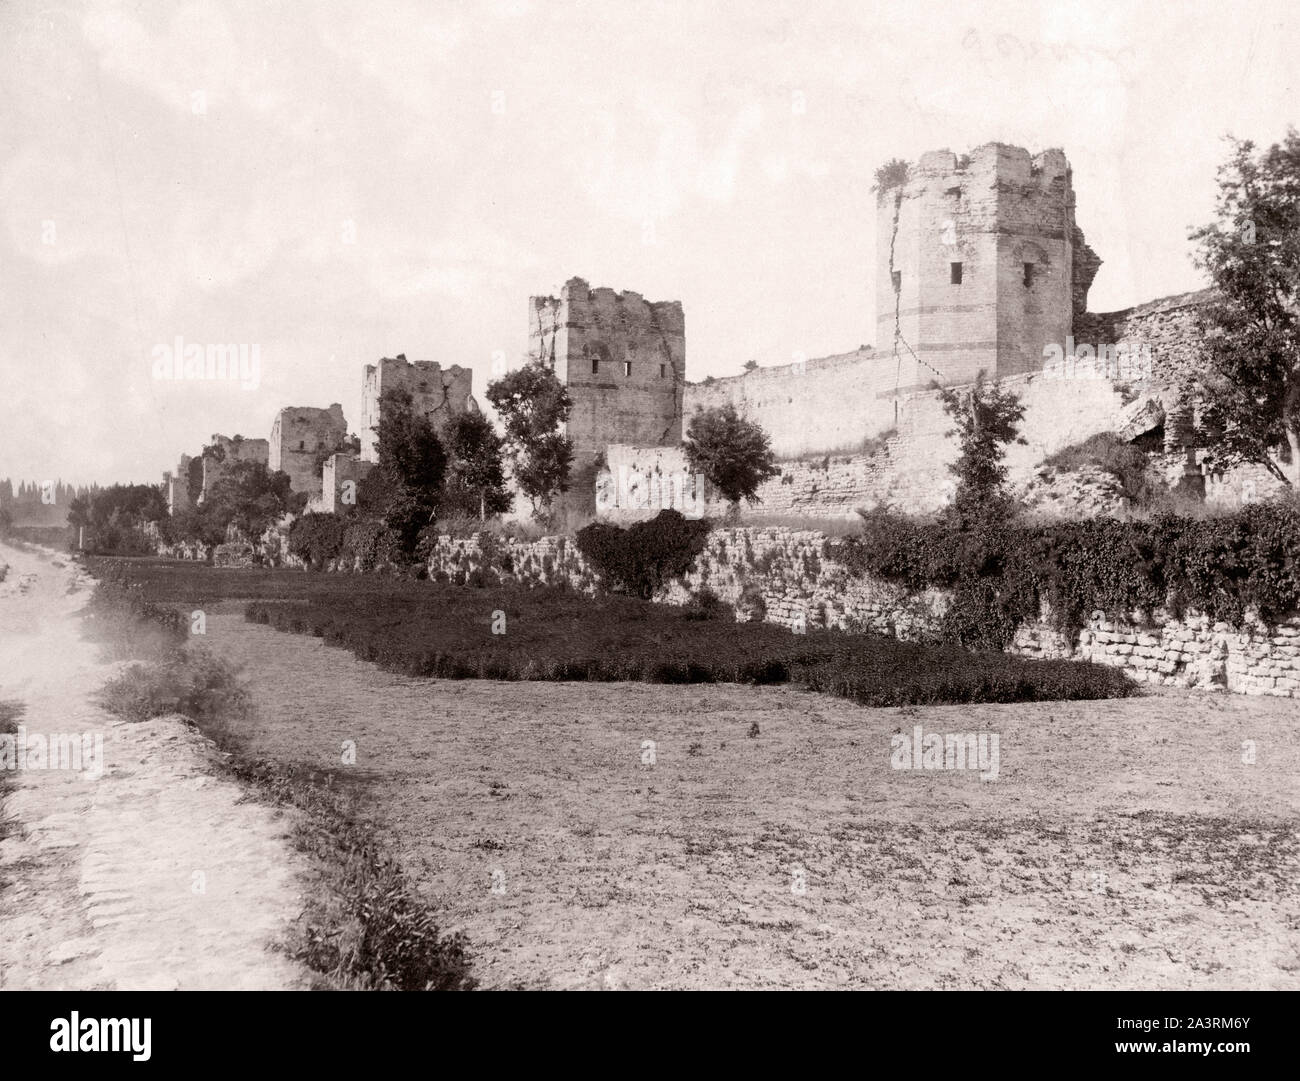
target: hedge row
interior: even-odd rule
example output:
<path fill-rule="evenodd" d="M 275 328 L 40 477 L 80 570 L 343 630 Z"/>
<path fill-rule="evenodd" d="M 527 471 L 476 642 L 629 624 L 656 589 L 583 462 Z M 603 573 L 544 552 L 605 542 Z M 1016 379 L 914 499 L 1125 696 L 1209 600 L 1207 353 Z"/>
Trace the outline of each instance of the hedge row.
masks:
<path fill-rule="evenodd" d="M 926 522 L 882 514 L 866 516 L 861 534 L 833 546 L 830 553 L 853 573 L 899 582 L 915 590 L 934 586 L 955 590 L 944 633 L 950 641 L 1002 649 L 1020 622 L 1037 618 L 1045 601 L 1058 628 L 1069 633 L 1082 628 L 1095 610 L 1122 617 L 1137 609 L 1148 613 L 1162 607 L 1178 618 L 1191 608 L 1239 627 L 1252 609 L 1268 623 L 1300 607 L 1300 506 L 1274 503 L 1249 506 L 1232 515 L 1202 519 L 1168 515 L 1141 522 L 1103 518 L 1031 528 L 992 521 L 964 531 L 943 522 Z"/>

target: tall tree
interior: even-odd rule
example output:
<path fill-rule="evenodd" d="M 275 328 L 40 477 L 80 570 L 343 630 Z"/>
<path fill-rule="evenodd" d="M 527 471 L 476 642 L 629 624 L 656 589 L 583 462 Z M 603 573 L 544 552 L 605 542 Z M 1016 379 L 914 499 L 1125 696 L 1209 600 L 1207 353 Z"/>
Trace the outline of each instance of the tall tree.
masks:
<path fill-rule="evenodd" d="M 977 522 L 1010 518 L 1015 505 L 1006 487 L 1007 469 L 1004 459 L 1008 444 L 1026 442 L 1018 433 L 1026 409 L 1015 394 L 987 381 L 982 370 L 970 389 L 949 388 L 941 391 L 940 398 L 945 412 L 954 419 L 956 426 L 945 434 L 959 436 L 960 455 L 948 468 L 958 478 L 952 511 L 959 526 L 968 527 Z"/>
<path fill-rule="evenodd" d="M 505 375 L 488 386 L 487 396 L 501 418 L 505 429 L 505 446 L 510 458 L 513 480 L 530 501 L 535 514 L 549 511 L 556 495 L 568 490 L 569 473 L 573 457 L 572 441 L 558 430 L 568 419 L 572 406 L 568 392 L 552 370 L 538 363 L 530 363 Z"/>
<path fill-rule="evenodd" d="M 444 493 L 444 506 L 454 506 L 466 513 L 476 513 L 481 521 L 490 515 L 506 513 L 514 500 L 506 487 L 503 460 L 504 441 L 487 418 L 479 412 L 456 415 L 447 426 L 446 436 L 449 461 Z"/>
<path fill-rule="evenodd" d="M 1216 471 L 1243 463 L 1257 463 L 1288 485 L 1300 484 L 1300 134 L 1291 128 L 1282 142 L 1257 152 L 1253 142 L 1232 140 L 1233 152 L 1218 174 L 1217 220 L 1190 233 L 1199 246 L 1198 263 L 1209 273 L 1219 297 L 1202 316 L 1203 363 L 1187 380 L 1186 389 L 1197 408 L 1198 422 L 1207 443 L 1207 464 Z"/>
<path fill-rule="evenodd" d="M 767 434 L 759 425 L 741 416 L 732 403 L 700 411 L 691 418 L 683 445 L 690 469 L 704 476 L 734 507 L 743 498 L 752 504 L 758 502 L 757 489 L 761 483 L 779 473 Z"/>
<path fill-rule="evenodd" d="M 357 487 L 357 509 L 364 516 L 379 519 L 393 539 L 395 550 L 406 558 L 413 557 L 421 532 L 436 520 L 447 463 L 446 453 L 432 423 L 415 409 L 410 393 L 403 388 L 386 390 L 381 397 L 380 421 L 377 427 L 377 464 Z"/>

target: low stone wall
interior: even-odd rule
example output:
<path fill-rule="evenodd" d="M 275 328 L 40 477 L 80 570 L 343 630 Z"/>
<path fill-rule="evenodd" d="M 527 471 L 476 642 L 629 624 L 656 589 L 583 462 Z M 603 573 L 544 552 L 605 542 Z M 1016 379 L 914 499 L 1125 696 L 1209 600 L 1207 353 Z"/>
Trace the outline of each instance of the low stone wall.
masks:
<path fill-rule="evenodd" d="M 682 604 L 704 588 L 736 607 L 738 619 L 763 619 L 797 631 L 820 628 L 874 631 L 907 640 L 923 639 L 937 635 L 950 598 L 942 589 L 913 593 L 896 584 L 856 577 L 830 557 L 830 538 L 818 531 L 742 527 L 713 530 L 689 575 L 660 592 L 657 602 Z M 1147 618 L 1135 612 L 1129 621 L 1114 621 L 1098 614 L 1072 641 L 1052 627 L 1047 615 L 1020 628 L 1009 651 L 1030 657 L 1087 660 L 1118 667 L 1135 679 L 1157 685 L 1224 689 L 1245 694 L 1300 697 L 1300 613 L 1293 613 L 1271 629 L 1255 621 L 1240 630 L 1191 611 L 1178 621 L 1161 611 Z M 499 580 L 530 586 L 562 584 L 589 593 L 596 591 L 596 577 L 571 538 L 547 537 L 530 543 L 480 535 L 468 538 L 441 538 L 429 564 L 430 575 L 461 584 L 472 581 L 476 572 L 489 582 Z"/>
<path fill-rule="evenodd" d="M 576 543 L 571 537 L 544 537 L 534 541 L 522 541 L 481 533 L 465 538 L 440 536 L 428 562 L 429 578 L 461 585 L 485 581 L 490 585 L 498 581 L 528 586 L 563 585 L 589 594 L 597 592 L 597 576 L 578 551 Z"/>

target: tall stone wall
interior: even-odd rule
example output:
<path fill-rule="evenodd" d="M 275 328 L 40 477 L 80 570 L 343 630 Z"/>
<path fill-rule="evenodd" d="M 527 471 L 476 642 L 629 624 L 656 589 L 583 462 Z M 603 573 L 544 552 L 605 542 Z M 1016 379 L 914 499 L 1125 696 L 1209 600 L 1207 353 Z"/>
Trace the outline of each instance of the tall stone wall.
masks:
<path fill-rule="evenodd" d="M 341 405 L 335 402 L 326 409 L 310 407 L 285 407 L 278 412 L 273 423 L 270 440 L 269 469 L 283 471 L 289 476 L 292 491 L 308 493 L 312 497 L 318 496 L 322 489 L 321 475 L 316 465 L 320 452 L 338 450 L 347 436 L 347 427 Z"/>
<path fill-rule="evenodd" d="M 822 412 L 815 425 L 810 416 L 799 434 L 862 425 L 851 394 L 835 398 L 830 388 L 838 379 L 852 387 L 851 365 L 831 365 L 821 377 L 811 361 L 804 373 L 787 367 L 761 370 L 768 378 L 753 383 L 762 393 L 732 398 L 742 413 L 771 433 L 774 428 L 787 437 L 773 440 L 782 473 L 760 486 L 758 505 L 740 507 L 740 514 L 796 514 L 813 517 L 851 517 L 858 508 L 883 507 L 924 514 L 949 503 L 956 486 L 949 467 L 960 451 L 938 391 L 911 392 L 885 402 L 887 408 L 867 434 L 877 437 L 870 453 L 793 456 L 788 448 L 796 441 L 783 413 L 806 386 L 823 387 Z M 1099 433 L 1119 429 L 1127 407 L 1125 387 L 1111 379 L 1091 377 L 1066 378 L 1057 373 L 1042 371 L 1002 379 L 1001 385 L 1019 395 L 1027 411 L 1020 431 L 1026 443 L 1009 446 L 1006 460 L 1012 484 L 1028 485 L 1044 458 Z M 618 492 L 620 471 L 674 477 L 688 470 L 681 449 L 614 447 L 607 448 L 609 476 L 603 483 L 607 498 L 597 512 L 614 520 L 637 517 L 626 503 L 611 506 L 608 491 Z M 704 388 L 688 387 L 687 411 L 717 402 L 716 388 L 724 383 L 739 389 L 759 372 Z M 720 516 L 725 509 L 710 490 L 706 514 Z M 871 371 L 875 358 L 854 354 L 856 363 Z"/>
<path fill-rule="evenodd" d="M 859 449 L 863 442 L 893 427 L 898 420 L 894 392 L 898 384 L 893 360 L 865 348 L 846 354 L 797 361 L 787 365 L 759 368 L 746 374 L 686 385 L 683 405 L 687 426 L 695 413 L 729 404 L 761 425 L 770 438 L 775 453 L 784 458 L 819 452 L 847 453 Z M 617 439 L 618 444 L 634 442 L 626 439 Z"/>
<path fill-rule="evenodd" d="M 472 369 L 452 365 L 445 369 L 436 361 L 408 361 L 403 353 L 395 358 L 383 358 L 377 364 L 364 366 L 360 436 L 362 461 L 377 462 L 378 454 L 376 429 L 379 423 L 381 395 L 389 389 L 404 389 L 410 393 L 416 412 L 428 418 L 440 431 L 452 417 L 464 412 L 478 412 L 478 406 L 472 395 Z"/>

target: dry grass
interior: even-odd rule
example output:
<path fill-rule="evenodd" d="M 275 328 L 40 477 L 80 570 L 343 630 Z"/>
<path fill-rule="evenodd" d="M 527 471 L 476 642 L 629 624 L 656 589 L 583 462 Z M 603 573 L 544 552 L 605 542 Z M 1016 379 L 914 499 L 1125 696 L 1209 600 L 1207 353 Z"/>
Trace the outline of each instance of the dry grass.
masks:
<path fill-rule="evenodd" d="M 208 624 L 212 648 L 246 668 L 256 709 L 241 734 L 252 750 L 293 765 L 344 774 L 426 896 L 476 944 L 476 968 L 487 986 L 615 987 L 1196 988 L 1300 988 L 1297 897 L 1300 746 L 1291 702 L 1182 693 L 1119 701 L 871 710 L 793 689 L 424 681 L 392 675 L 314 640 L 245 624 L 233 606 Z M 892 770 L 889 739 L 919 723 L 932 732 L 999 733 L 1002 771 L 996 783 L 965 773 Z M 345 740 L 358 749 L 355 767 L 337 768 Z M 1241 763 L 1243 739 L 1259 747 L 1255 764 Z M 646 740 L 655 741 L 655 762 L 644 762 Z"/>

